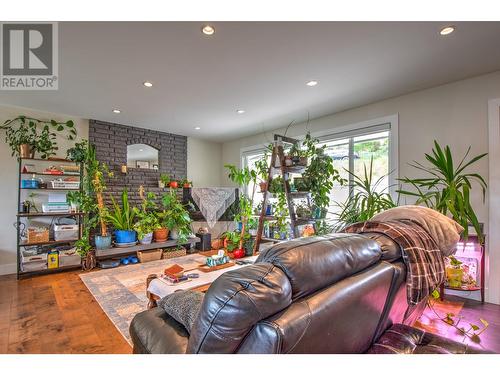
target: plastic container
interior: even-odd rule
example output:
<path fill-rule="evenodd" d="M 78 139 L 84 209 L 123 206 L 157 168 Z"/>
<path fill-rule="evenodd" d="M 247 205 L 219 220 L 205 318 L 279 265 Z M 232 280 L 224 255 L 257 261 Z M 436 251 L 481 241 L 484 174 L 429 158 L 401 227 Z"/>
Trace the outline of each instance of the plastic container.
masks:
<path fill-rule="evenodd" d="M 77 240 L 79 235 L 79 226 L 77 225 L 61 225 L 55 224 L 54 227 L 54 238 L 56 241 L 73 240 Z"/>
<path fill-rule="evenodd" d="M 77 254 L 76 249 L 72 248 L 73 249 L 59 251 L 59 267 L 76 266 L 82 265 L 81 264 L 81 257 Z"/>
<path fill-rule="evenodd" d="M 35 189 L 39 187 L 39 182 L 38 180 L 34 180 L 30 179 L 28 180 L 21 180 L 21 188 L 28 189 Z"/>

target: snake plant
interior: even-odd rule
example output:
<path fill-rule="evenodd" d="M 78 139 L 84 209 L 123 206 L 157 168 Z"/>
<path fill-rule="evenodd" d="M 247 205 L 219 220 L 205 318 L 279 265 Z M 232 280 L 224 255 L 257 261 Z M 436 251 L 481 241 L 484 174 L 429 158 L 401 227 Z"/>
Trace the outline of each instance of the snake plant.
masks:
<path fill-rule="evenodd" d="M 113 226 L 115 230 L 133 230 L 133 222 L 135 217 L 135 213 L 133 209 L 130 205 L 128 199 L 128 193 L 126 188 L 122 191 L 121 198 L 122 207 L 115 201 L 114 197 L 111 197 L 112 201 L 113 211 L 108 213 L 107 217 L 109 221 Z"/>

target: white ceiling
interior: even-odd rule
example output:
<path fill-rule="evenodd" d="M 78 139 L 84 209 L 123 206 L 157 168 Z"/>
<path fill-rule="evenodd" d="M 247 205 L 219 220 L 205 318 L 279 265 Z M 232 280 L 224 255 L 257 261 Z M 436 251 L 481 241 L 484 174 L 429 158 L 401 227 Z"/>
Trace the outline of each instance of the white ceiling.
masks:
<path fill-rule="evenodd" d="M 227 140 L 282 126 L 293 120 L 297 122 L 304 120 L 309 112 L 313 118 L 421 89 L 500 69 L 500 22 L 456 22 L 456 32 L 446 37 L 440 36 L 438 30 L 448 22 L 320 22 L 316 23 L 302 22 L 214 22 L 216 34 L 209 38 L 200 32 L 201 22 L 102 22 L 70 23 L 59 23 L 60 46 L 59 71 L 59 91 L 13 92 L 0 91 L 0 103 L 143 127 L 219 141 Z M 315 88 L 304 84 L 312 78 L 320 82 Z M 154 83 L 153 88 L 145 88 L 141 83 L 148 80 Z M 247 112 L 241 116 L 235 113 L 240 107 Z M 113 108 L 121 108 L 122 114 L 111 113 Z"/>

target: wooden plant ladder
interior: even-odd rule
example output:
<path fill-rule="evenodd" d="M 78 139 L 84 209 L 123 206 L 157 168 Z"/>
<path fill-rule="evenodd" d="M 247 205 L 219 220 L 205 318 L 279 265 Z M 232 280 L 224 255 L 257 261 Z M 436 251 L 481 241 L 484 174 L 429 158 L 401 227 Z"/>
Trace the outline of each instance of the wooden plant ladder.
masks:
<path fill-rule="evenodd" d="M 292 233 L 294 238 L 300 237 L 298 230 L 298 225 L 311 224 L 315 224 L 315 220 L 307 220 L 297 219 L 293 200 L 299 198 L 306 198 L 310 207 L 310 196 L 309 192 L 292 192 L 290 188 L 290 173 L 303 173 L 306 167 L 304 166 L 286 166 L 285 161 L 284 149 L 283 144 L 297 144 L 299 141 L 295 139 L 275 134 L 270 164 L 268 170 L 266 189 L 263 193 L 262 209 L 259 217 L 259 221 L 257 233 L 254 246 L 253 254 L 255 255 L 259 250 L 263 237 L 264 222 L 267 220 L 272 220 L 275 218 L 266 215 L 266 207 L 269 196 L 268 191 L 273 178 L 273 170 L 278 169 L 278 173 L 282 175 L 283 182 L 283 186 L 287 202 Z M 270 239 L 265 239 L 268 241 L 279 242 L 278 240 Z M 279 161 L 279 167 L 276 166 Z"/>

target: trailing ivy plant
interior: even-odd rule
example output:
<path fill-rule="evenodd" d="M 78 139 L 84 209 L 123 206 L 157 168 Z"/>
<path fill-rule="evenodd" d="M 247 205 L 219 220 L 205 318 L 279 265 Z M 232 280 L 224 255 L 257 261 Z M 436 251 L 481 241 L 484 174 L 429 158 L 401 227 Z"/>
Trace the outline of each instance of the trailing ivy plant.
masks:
<path fill-rule="evenodd" d="M 400 181 L 410 186 L 415 190 L 397 190 L 401 194 L 416 197 L 416 204 L 423 204 L 440 212 L 445 215 L 451 214 L 452 218 L 464 228 L 464 239 L 468 238 L 468 226 L 470 222 L 477 233 L 479 241 L 483 244 L 484 238 L 481 227 L 470 201 L 470 192 L 474 182 L 480 187 L 484 204 L 487 185 L 483 177 L 477 173 L 466 172 L 465 170 L 487 155 L 487 153 L 480 154 L 467 160 L 471 147 L 469 147 L 465 155 L 456 166 L 449 146 L 441 147 L 435 139 L 433 148 L 430 154 L 425 153 L 425 159 L 431 164 L 427 166 L 415 161 L 409 165 L 425 173 L 430 177 L 418 178 L 403 177 Z"/>
<path fill-rule="evenodd" d="M 67 135 L 67 139 L 72 140 L 76 139 L 77 133 L 73 121 L 69 120 L 65 122 L 59 122 L 55 120 L 42 120 L 21 115 L 13 119 L 6 120 L 0 129 L 5 130 L 5 140 L 11 149 L 11 155 L 20 157 L 20 146 L 27 143 L 31 148 L 31 150 L 39 153 L 42 159 L 46 159 L 55 154 L 58 149 L 56 138 L 58 133 L 66 131 Z"/>

